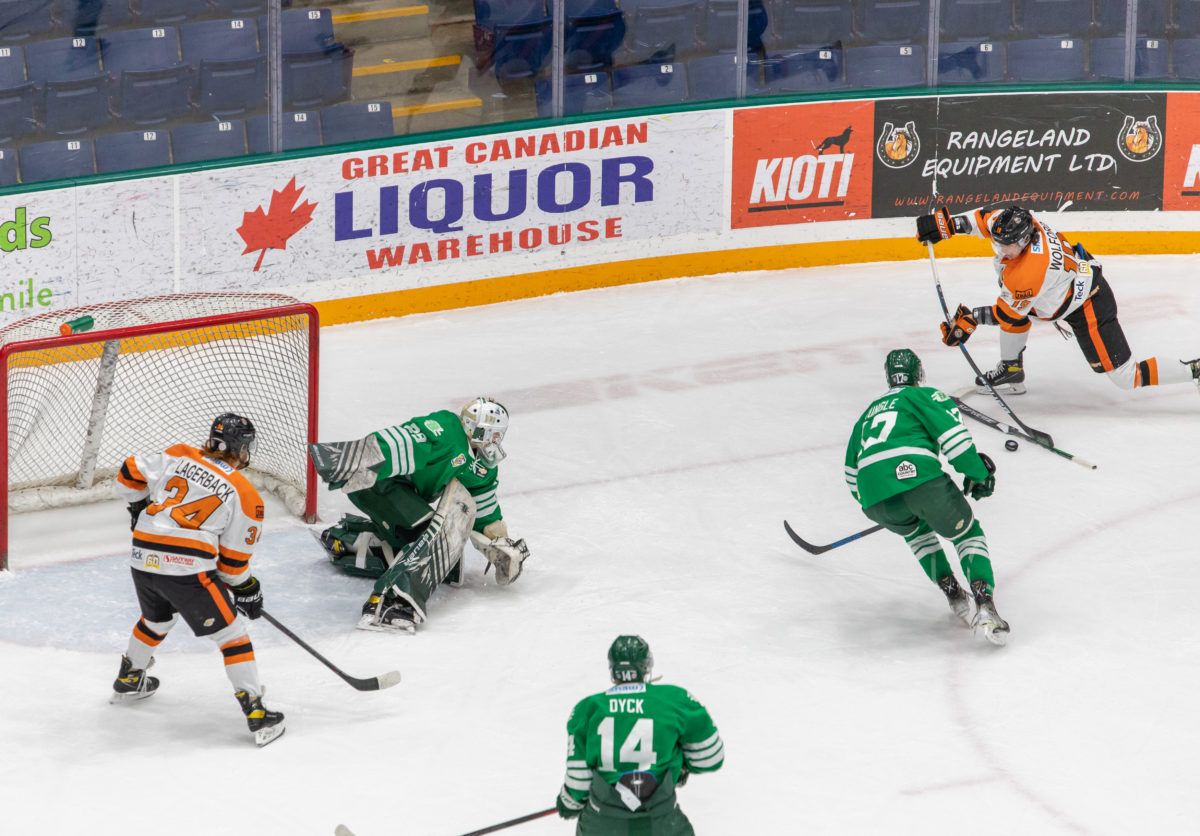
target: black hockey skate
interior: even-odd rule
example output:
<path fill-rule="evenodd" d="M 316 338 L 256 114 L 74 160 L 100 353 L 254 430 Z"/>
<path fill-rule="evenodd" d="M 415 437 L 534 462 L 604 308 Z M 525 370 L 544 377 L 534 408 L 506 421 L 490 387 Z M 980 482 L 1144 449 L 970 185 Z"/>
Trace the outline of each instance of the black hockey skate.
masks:
<path fill-rule="evenodd" d="M 971 615 L 970 596 L 962 588 L 952 574 L 937 580 L 937 585 L 945 595 L 954 615 L 960 619 L 966 626 L 971 626 Z"/>
<path fill-rule="evenodd" d="M 145 669 L 134 669 L 128 657 L 122 656 L 119 673 L 113 684 L 113 694 L 110 698 L 110 703 L 118 703 L 138 701 L 152 696 L 159 687 L 159 680 L 155 677 L 147 675 Z M 147 668 L 153 664 L 152 658 Z"/>
<path fill-rule="evenodd" d="M 992 595 L 988 592 L 984 581 L 976 580 L 971 585 L 976 605 L 976 613 L 971 625 L 976 634 L 982 632 L 985 638 L 994 645 L 1005 645 L 1009 634 L 1009 625 L 999 616 L 992 599 Z"/>
<path fill-rule="evenodd" d="M 982 377 L 976 377 L 975 384 L 979 393 L 988 394 L 989 390 L 984 379 L 999 393 L 1018 395 L 1026 392 L 1023 364 L 1023 348 L 1015 360 L 1001 360 L 995 369 L 984 373 Z"/>
<path fill-rule="evenodd" d="M 285 728 L 284 713 L 268 710 L 262 704 L 262 696 L 252 697 L 245 691 L 237 691 L 234 696 L 238 701 L 246 718 L 249 730 L 254 734 L 256 744 L 261 747 L 266 745 L 283 735 Z"/>
<path fill-rule="evenodd" d="M 1189 361 L 1179 361 L 1184 365 L 1188 366 L 1191 372 L 1194 382 L 1198 389 L 1200 389 L 1200 358 Z"/>
<path fill-rule="evenodd" d="M 418 620 L 415 610 L 409 603 L 391 594 L 380 595 L 372 594 L 363 606 L 361 618 L 356 626 L 360 629 L 379 632 L 400 632 L 415 633 Z"/>

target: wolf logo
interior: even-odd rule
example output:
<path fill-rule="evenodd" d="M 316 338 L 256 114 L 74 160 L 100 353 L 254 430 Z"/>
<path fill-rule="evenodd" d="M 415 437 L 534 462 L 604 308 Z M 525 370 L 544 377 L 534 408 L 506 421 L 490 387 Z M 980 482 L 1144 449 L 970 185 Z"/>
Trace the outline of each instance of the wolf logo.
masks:
<path fill-rule="evenodd" d="M 819 144 L 813 143 L 818 156 L 822 155 L 824 151 L 836 146 L 841 154 L 845 154 L 845 147 L 849 140 L 852 132 L 852 126 L 847 126 L 844 131 L 838 134 L 824 138 Z"/>
<path fill-rule="evenodd" d="M 1163 142 L 1162 134 L 1157 122 L 1157 115 L 1152 115 L 1144 120 L 1137 120 L 1131 114 L 1126 116 L 1118 135 L 1118 149 L 1124 158 L 1132 162 L 1143 162 L 1154 158 L 1158 154 Z"/>

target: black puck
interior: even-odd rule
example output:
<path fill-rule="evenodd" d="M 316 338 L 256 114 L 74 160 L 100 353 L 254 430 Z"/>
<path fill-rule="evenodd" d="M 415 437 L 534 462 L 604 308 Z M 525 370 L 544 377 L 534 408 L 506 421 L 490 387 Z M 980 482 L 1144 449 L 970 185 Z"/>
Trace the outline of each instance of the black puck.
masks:
<path fill-rule="evenodd" d="M 1009 451 L 1016 451 L 1019 446 L 1018 442 L 1014 439 L 1010 439 L 1005 441 L 1005 448 Z"/>

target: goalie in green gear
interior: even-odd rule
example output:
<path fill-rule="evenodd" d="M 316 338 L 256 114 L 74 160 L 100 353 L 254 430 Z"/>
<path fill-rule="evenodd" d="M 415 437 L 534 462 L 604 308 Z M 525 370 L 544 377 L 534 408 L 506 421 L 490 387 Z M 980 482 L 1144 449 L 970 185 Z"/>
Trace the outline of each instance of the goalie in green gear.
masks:
<path fill-rule="evenodd" d="M 994 578 L 985 535 L 964 494 L 978 500 L 990 496 L 995 488 L 994 465 L 989 457 L 978 452 L 953 400 L 935 388 L 922 386 L 925 374 L 919 357 L 909 349 L 895 349 L 886 356 L 885 369 L 889 389 L 868 406 L 856 423 L 848 443 L 845 460 L 845 477 L 848 487 L 868 518 L 903 537 L 929 578 L 943 591 L 955 615 L 995 644 L 1005 644 L 1009 628 L 996 611 L 993 600 Z M 972 595 L 961 589 L 938 539 L 939 535 L 953 543 Z M 965 478 L 962 492 L 942 469 L 939 453 Z M 971 596 L 976 604 L 975 615 L 971 616 Z"/>
<path fill-rule="evenodd" d="M 494 399 L 479 397 L 466 404 L 458 415 L 449 411 L 437 411 L 370 434 L 358 441 L 309 445 L 318 475 L 333 489 L 341 489 L 366 517 L 349 514 L 319 536 L 332 561 L 346 572 L 377 579 L 358 626 L 369 630 L 413 632 L 425 619 L 428 598 L 439 583 L 460 583 L 462 553 L 468 538 L 484 556 L 502 586 L 515 581 L 529 552 L 523 540 L 511 540 L 497 499 L 498 465 L 505 455 L 501 445 L 510 422 L 507 410 Z"/>
<path fill-rule="evenodd" d="M 634 635 L 621 635 L 612 644 L 607 654 L 613 687 L 583 699 L 575 707 L 567 723 L 568 745 L 565 781 L 555 805 L 562 818 L 578 818 L 576 836 L 692 836 L 695 832 L 677 802 L 675 788 L 683 784 L 690 772 L 712 772 L 723 766 L 724 744 L 706 709 L 683 688 L 651 683 L 653 658 L 646 640 Z"/>

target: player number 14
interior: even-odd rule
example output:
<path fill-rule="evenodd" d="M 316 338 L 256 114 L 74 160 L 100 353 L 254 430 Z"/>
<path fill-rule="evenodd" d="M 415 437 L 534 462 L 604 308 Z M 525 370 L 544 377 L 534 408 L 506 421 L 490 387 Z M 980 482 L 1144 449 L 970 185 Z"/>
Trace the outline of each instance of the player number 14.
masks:
<path fill-rule="evenodd" d="M 638 771 L 648 771 L 657 761 L 657 756 L 653 749 L 653 736 L 654 720 L 643 718 L 636 721 L 620 748 L 619 759 L 622 764 L 635 764 Z M 625 771 L 617 769 L 614 761 L 615 741 L 615 719 L 611 716 L 607 716 L 598 724 L 597 732 L 601 740 L 601 769 L 607 771 Z"/>

